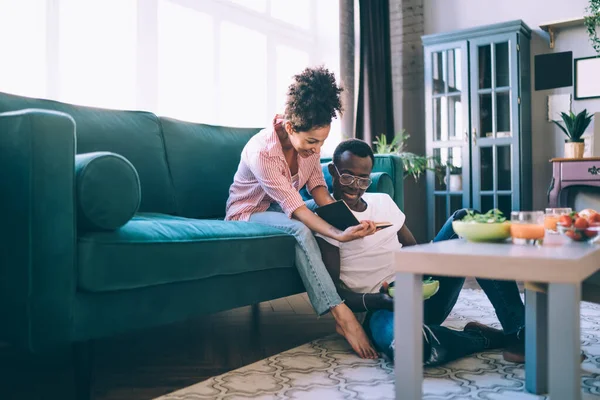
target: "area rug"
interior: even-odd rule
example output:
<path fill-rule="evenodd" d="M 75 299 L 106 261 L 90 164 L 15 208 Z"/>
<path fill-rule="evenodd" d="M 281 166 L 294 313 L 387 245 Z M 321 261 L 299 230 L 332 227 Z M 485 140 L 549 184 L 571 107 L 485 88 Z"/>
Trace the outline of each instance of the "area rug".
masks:
<path fill-rule="evenodd" d="M 327 399 L 394 399 L 393 365 L 385 360 L 363 360 L 356 356 L 340 336 L 332 335 L 306 344 L 239 369 L 212 378 L 192 386 L 159 398 L 160 400 L 245 399 Z M 524 387 L 524 366 L 505 362 L 499 352 L 487 352 L 474 355 L 443 366 L 425 369 L 424 399 L 485 399 L 494 400 L 505 399 L 526 400 L 547 398 L 526 393 Z M 582 347 L 588 359 L 582 364 L 582 385 L 585 399 L 598 398 L 600 391 L 600 306 L 583 302 L 581 308 Z M 499 325 L 492 307 L 481 290 L 463 290 L 455 309 L 444 325 L 459 329 L 470 321 L 475 320 L 494 326 Z"/>

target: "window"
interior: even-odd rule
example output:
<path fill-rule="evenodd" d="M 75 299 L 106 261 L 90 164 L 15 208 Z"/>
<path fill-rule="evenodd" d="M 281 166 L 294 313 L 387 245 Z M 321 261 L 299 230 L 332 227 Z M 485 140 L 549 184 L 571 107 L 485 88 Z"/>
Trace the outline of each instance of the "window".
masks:
<path fill-rule="evenodd" d="M 219 120 L 220 124 L 239 126 L 264 126 L 267 121 L 267 101 L 269 89 L 267 83 L 267 36 L 258 32 L 229 22 L 222 22 L 220 32 L 219 80 L 220 84 Z"/>
<path fill-rule="evenodd" d="M 178 5 L 166 0 L 160 0 L 158 12 L 158 105 L 156 110 L 159 114 L 184 120 L 216 124 L 218 122 L 215 117 L 216 107 L 214 100 L 217 91 L 214 83 L 215 63 L 206 61 L 214 58 L 214 25 L 212 16 Z"/>
<path fill-rule="evenodd" d="M 106 108 L 149 110 L 161 115 L 190 121 L 232 126 L 260 127 L 270 123 L 275 113 L 283 113 L 286 92 L 293 75 L 302 71 L 305 67 L 324 64 L 339 77 L 338 0 L 18 0 L 0 0 L 0 45 L 3 51 L 0 67 L 0 91 Z M 340 137 L 339 123 L 336 119 L 325 148 L 332 151 Z"/>
<path fill-rule="evenodd" d="M 60 0 L 59 13 L 59 89 L 57 95 L 58 100 L 93 106 L 116 108 L 136 108 L 137 14 L 137 0 L 106 0 L 98 1 Z"/>
<path fill-rule="evenodd" d="M 46 0 L 0 0 L 0 49 L 2 49 L 2 55 L 0 63 L 0 90 L 2 91 L 35 97 L 43 97 L 47 95 L 47 82 L 46 19 L 47 15 Z"/>
<path fill-rule="evenodd" d="M 275 65 L 276 71 L 276 107 L 282 111 L 283 111 L 285 103 L 287 90 L 292 81 L 294 75 L 302 71 L 309 63 L 309 56 L 308 52 L 284 45 L 276 46 L 276 61 Z"/>
<path fill-rule="evenodd" d="M 277 19 L 307 30 L 311 27 L 311 23 L 310 19 L 313 8 L 310 1 L 286 0 L 271 0 L 271 16 Z"/>

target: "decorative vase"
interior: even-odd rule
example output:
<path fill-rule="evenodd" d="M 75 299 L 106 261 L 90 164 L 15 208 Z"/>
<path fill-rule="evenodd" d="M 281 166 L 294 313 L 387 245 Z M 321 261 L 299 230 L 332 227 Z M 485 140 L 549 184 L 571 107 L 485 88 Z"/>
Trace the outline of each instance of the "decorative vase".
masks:
<path fill-rule="evenodd" d="M 444 183 L 449 186 L 449 191 L 452 192 L 458 192 L 462 191 L 462 175 L 458 174 L 451 174 L 449 178 L 450 178 L 448 183 L 448 177 L 444 177 Z"/>
<path fill-rule="evenodd" d="M 584 142 L 570 142 L 566 141 L 564 145 L 564 157 L 569 158 L 578 159 L 583 158 L 584 154 L 585 144 Z"/>

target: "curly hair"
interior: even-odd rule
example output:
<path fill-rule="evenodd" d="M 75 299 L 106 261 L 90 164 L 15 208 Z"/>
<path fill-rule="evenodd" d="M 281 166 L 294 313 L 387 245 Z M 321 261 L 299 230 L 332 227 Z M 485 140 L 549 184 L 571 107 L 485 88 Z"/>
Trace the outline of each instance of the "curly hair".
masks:
<path fill-rule="evenodd" d="M 337 85 L 334 74 L 324 67 L 320 67 L 308 68 L 293 77 L 293 82 L 288 88 L 285 111 L 285 117 L 291 124 L 293 129 L 297 132 L 305 132 L 314 129 L 330 125 L 332 119 L 336 117 L 336 111 L 341 114 L 344 111 L 341 104 L 340 95 L 344 88 Z"/>

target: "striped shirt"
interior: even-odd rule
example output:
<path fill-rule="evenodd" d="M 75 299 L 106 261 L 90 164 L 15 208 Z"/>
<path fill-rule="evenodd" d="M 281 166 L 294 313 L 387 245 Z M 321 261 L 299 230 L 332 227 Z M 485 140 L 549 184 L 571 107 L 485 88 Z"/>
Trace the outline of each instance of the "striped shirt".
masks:
<path fill-rule="evenodd" d="M 318 186 L 326 186 L 320 162 L 320 154 L 316 153 L 306 158 L 297 156 L 298 164 L 297 183 L 293 181 L 290 169 L 285 159 L 281 143 L 276 129 L 282 129 L 282 120 L 274 119 L 272 127 L 262 130 L 250 139 L 242 151 L 241 158 L 233 183 L 230 188 L 226 209 L 226 220 L 248 221 L 252 214 L 266 211 L 273 202 L 278 203 L 286 214 L 291 218 L 293 212 L 305 204 L 298 190 L 306 185 L 309 193 Z"/>

